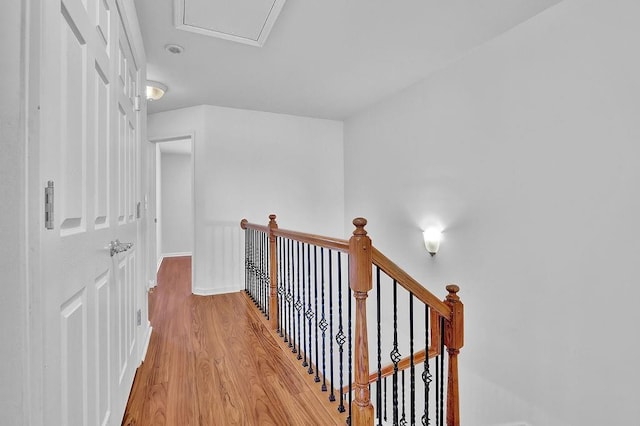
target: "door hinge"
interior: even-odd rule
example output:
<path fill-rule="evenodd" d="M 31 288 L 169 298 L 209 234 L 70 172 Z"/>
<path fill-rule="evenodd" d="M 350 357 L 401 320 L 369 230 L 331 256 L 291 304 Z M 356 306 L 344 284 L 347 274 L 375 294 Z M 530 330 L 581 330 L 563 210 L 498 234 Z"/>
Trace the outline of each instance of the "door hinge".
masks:
<path fill-rule="evenodd" d="M 134 101 L 134 111 L 140 111 L 141 109 L 141 103 L 142 101 L 141 96 L 137 95 L 139 96 L 135 96 Z"/>
<path fill-rule="evenodd" d="M 49 180 L 45 189 L 45 229 L 50 230 L 54 229 L 54 182 Z"/>
<path fill-rule="evenodd" d="M 140 326 L 142 321 L 141 316 L 141 309 L 138 309 L 137 312 L 136 316 L 137 320 L 137 325 Z"/>

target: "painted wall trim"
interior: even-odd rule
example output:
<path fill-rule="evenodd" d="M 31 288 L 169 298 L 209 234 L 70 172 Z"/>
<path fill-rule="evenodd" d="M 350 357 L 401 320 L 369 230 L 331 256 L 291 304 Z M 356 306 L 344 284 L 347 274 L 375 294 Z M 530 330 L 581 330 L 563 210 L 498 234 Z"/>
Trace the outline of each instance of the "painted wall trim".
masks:
<path fill-rule="evenodd" d="M 150 343 L 150 341 L 153 329 L 150 322 L 148 320 L 147 322 L 148 331 L 141 353 L 141 362 L 144 362 Z"/>
<path fill-rule="evenodd" d="M 162 259 L 170 257 L 175 257 L 192 256 L 192 252 L 175 252 L 173 253 L 165 253 L 161 255 L 161 259 L 160 261 L 161 263 Z"/>
<path fill-rule="evenodd" d="M 193 292 L 194 295 L 205 296 L 209 296 L 223 294 L 234 293 L 242 290 L 242 286 L 229 286 L 225 287 L 212 289 L 210 288 L 195 288 Z"/>

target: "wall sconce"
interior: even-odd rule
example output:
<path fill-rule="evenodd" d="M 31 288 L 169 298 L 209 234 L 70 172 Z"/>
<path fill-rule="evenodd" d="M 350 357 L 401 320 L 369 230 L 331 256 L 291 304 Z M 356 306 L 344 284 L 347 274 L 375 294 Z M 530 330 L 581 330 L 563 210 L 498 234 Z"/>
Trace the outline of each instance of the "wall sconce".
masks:
<path fill-rule="evenodd" d="M 432 257 L 438 252 L 440 243 L 442 238 L 442 230 L 438 228 L 432 227 L 427 229 L 423 232 L 423 236 L 426 249 Z"/>

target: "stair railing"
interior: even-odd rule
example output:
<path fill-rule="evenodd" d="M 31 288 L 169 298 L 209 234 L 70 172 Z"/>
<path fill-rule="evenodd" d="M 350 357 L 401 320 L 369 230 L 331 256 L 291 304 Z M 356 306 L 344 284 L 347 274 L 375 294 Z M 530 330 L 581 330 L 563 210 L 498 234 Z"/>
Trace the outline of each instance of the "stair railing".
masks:
<path fill-rule="evenodd" d="M 366 219 L 354 218 L 355 231 L 349 240 L 345 240 L 286 230 L 278 228 L 275 215 L 270 215 L 268 226 L 249 223 L 245 218 L 240 225 L 245 231 L 245 290 L 307 371 L 328 395 L 328 400 L 337 402 L 337 411 L 346 413 L 348 425 L 380 425 L 391 416 L 393 424 L 416 424 L 417 417 L 424 424 L 459 426 L 458 354 L 463 345 L 463 306 L 457 294 L 460 289 L 454 285 L 447 286 L 448 294 L 444 301 L 440 300 L 380 252 L 373 247 L 365 229 Z M 444 348 L 448 355 L 445 391 Z M 383 354 L 388 352 L 391 362 L 383 367 Z M 375 316 L 368 316 L 367 304 L 375 310 Z M 408 415 L 405 404 L 406 395 L 410 394 Z M 369 345 L 370 331 L 375 337 L 375 344 Z M 387 390 L 387 380 L 391 381 L 391 399 Z M 377 360 L 375 369 L 371 370 L 370 359 Z M 425 405 L 418 410 L 418 401 L 423 401 Z M 435 391 L 429 391 L 435 378 Z M 372 404 L 372 386 L 376 405 Z M 417 386 L 420 378 L 424 386 Z"/>

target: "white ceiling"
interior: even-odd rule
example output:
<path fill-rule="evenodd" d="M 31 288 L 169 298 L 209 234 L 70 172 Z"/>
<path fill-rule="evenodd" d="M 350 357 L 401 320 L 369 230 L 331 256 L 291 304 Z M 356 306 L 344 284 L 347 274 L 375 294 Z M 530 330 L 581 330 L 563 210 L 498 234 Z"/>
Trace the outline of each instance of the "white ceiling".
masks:
<path fill-rule="evenodd" d="M 164 82 L 169 88 L 164 98 L 149 105 L 150 113 L 203 104 L 207 104 L 323 118 L 342 119 L 424 78 L 431 72 L 454 60 L 467 51 L 495 37 L 562 0 L 321 0 L 291 0 L 285 3 L 266 43 L 262 48 L 178 30 L 174 27 L 173 0 L 135 0 L 142 31 L 148 63 L 148 79 Z M 181 55 L 173 55 L 163 49 L 167 43 L 179 44 L 186 49 Z M 224 0 L 190 0 L 210 3 Z"/>

